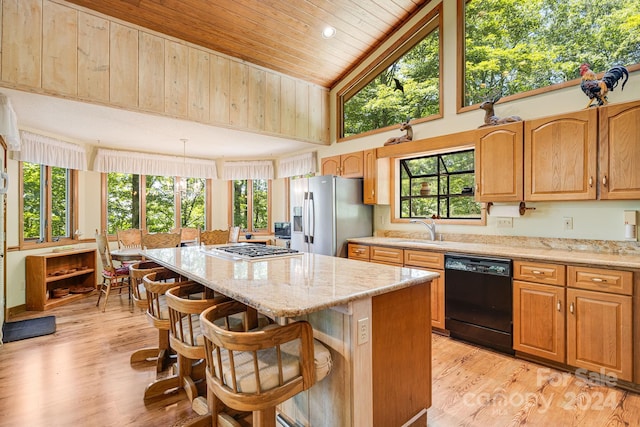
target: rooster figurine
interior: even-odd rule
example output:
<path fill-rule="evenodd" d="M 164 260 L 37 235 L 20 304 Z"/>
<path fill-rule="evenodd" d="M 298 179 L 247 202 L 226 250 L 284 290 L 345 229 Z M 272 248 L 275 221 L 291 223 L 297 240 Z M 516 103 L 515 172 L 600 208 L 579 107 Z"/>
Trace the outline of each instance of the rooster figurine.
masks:
<path fill-rule="evenodd" d="M 580 67 L 580 73 L 582 77 L 581 88 L 585 94 L 589 97 L 589 102 L 586 108 L 591 107 L 595 99 L 598 106 L 606 105 L 608 101 L 606 96 L 608 92 L 613 90 L 618 85 L 619 81 L 626 77 L 621 86 L 622 91 L 629 77 L 628 70 L 623 66 L 614 66 L 605 72 L 601 80 L 598 80 L 595 73 L 589 67 L 591 66 L 587 63 L 583 63 Z"/>

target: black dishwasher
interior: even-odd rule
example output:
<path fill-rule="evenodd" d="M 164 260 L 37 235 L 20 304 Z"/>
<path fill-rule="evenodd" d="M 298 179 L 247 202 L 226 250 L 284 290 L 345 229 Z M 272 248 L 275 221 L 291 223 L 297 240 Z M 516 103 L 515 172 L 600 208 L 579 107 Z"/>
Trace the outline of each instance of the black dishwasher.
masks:
<path fill-rule="evenodd" d="M 513 355 L 512 320 L 512 263 L 510 259 L 481 257 L 461 254 L 447 253 L 445 257 L 445 326 L 451 336 Z"/>

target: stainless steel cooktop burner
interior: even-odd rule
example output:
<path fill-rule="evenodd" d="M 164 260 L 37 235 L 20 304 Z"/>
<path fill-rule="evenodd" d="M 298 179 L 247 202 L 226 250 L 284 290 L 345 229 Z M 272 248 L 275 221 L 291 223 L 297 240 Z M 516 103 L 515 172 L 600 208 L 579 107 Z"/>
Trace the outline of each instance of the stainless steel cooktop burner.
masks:
<path fill-rule="evenodd" d="M 205 251 L 213 253 L 215 255 L 229 256 L 249 260 L 258 260 L 268 258 L 298 255 L 302 254 L 301 252 L 288 248 L 270 245 L 243 243 L 225 246 L 217 246 L 205 249 Z"/>

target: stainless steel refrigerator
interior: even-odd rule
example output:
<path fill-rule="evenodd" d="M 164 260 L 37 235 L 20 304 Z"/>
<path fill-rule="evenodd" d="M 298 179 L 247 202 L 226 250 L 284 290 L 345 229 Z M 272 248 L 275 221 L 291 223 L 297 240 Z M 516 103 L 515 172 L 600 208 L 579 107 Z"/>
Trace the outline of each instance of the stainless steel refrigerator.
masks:
<path fill-rule="evenodd" d="M 373 206 L 363 204 L 363 179 L 348 179 L 329 175 L 291 180 L 290 198 L 292 228 L 291 233 L 291 248 L 301 251 L 341 257 L 347 257 L 347 244 L 346 239 L 358 237 L 373 236 Z"/>

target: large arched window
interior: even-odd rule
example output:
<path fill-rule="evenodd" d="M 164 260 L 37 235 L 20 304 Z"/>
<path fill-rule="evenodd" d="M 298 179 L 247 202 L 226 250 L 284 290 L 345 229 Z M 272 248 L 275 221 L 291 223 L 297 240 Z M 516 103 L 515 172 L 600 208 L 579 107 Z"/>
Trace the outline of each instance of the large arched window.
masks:
<path fill-rule="evenodd" d="M 636 0 L 531 0 L 523 1 L 501 0 L 458 0 L 458 30 L 459 50 L 460 90 L 458 96 L 458 108 L 462 109 L 477 104 L 490 97 L 500 94 L 504 97 L 520 94 L 536 94 L 551 87 L 558 88 L 577 83 L 580 76 L 578 67 L 586 61 L 596 73 L 602 72 L 615 65 L 624 65 L 630 70 L 640 69 L 640 2 Z"/>

